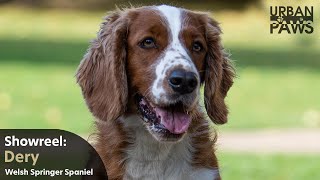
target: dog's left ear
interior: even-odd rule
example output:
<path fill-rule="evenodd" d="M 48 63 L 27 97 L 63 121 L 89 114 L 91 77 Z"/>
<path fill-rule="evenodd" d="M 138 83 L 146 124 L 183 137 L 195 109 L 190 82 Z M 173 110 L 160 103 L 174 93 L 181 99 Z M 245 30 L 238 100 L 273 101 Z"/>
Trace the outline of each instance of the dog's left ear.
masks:
<path fill-rule="evenodd" d="M 80 85 L 83 95 L 90 110 L 95 117 L 103 121 L 114 120 L 118 118 L 126 110 L 127 98 L 128 94 L 127 87 L 127 77 L 125 68 L 126 58 L 127 22 L 127 14 L 121 11 L 117 11 L 110 14 L 101 25 L 101 28 L 97 36 L 97 38 L 92 41 L 87 53 L 86 54 L 80 64 L 76 75 L 78 84 Z"/>
<path fill-rule="evenodd" d="M 223 124 L 227 122 L 228 110 L 224 100 L 230 87 L 232 86 L 233 82 L 233 78 L 235 77 L 235 73 L 231 63 L 228 57 L 229 55 L 225 52 L 220 39 L 221 30 L 216 21 L 206 16 L 206 35 L 208 47 L 208 51 L 206 57 L 205 77 L 204 96 L 205 107 L 208 115 L 211 120 L 216 124 Z"/>

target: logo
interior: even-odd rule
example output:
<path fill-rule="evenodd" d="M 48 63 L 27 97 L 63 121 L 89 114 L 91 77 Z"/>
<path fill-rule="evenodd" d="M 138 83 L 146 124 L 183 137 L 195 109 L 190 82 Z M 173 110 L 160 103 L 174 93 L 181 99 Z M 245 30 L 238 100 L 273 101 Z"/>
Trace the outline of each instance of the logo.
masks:
<path fill-rule="evenodd" d="M 295 34 L 299 33 L 300 34 L 305 33 L 309 34 L 313 33 L 314 29 L 313 24 L 313 6 L 309 6 L 293 8 L 292 6 L 270 6 L 270 33 L 273 34 L 275 33 L 280 34 L 284 32 L 288 33 L 289 34 Z"/>

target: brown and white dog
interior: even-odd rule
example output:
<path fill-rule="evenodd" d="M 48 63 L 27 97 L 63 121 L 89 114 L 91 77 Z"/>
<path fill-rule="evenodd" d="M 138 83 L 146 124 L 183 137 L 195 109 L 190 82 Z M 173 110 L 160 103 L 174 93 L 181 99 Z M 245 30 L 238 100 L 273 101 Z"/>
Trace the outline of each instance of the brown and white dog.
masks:
<path fill-rule="evenodd" d="M 204 13 L 197 13 L 185 9 L 164 5 L 125 9 L 108 15 L 102 25 L 97 37 L 92 43 L 78 69 L 77 80 L 82 89 L 83 95 L 90 110 L 96 119 L 97 133 L 98 137 L 95 147 L 103 160 L 106 167 L 109 179 L 162 179 L 166 180 L 211 179 L 220 179 L 217 160 L 214 148 L 216 136 L 212 138 L 208 122 L 200 102 L 200 86 L 204 83 L 204 101 L 207 114 L 212 121 L 217 124 L 226 123 L 228 111 L 224 99 L 233 82 L 234 72 L 232 67 L 220 41 L 220 29 L 217 22 Z"/>

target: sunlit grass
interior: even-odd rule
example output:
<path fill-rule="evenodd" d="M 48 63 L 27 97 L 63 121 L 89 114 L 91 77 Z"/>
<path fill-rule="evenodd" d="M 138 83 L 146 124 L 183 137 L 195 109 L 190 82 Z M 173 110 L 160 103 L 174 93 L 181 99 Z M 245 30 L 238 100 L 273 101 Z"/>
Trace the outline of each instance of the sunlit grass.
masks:
<path fill-rule="evenodd" d="M 63 10 L 35 10 L 10 7 L 0 7 L 0 110 L 1 128 L 60 128 L 80 132 L 87 132 L 91 127 L 92 117 L 85 106 L 80 91 L 75 82 L 74 73 L 91 39 L 95 36 L 105 12 L 86 12 Z M 243 12 L 217 12 L 212 14 L 220 22 L 224 31 L 223 42 L 232 55 L 231 58 L 235 61 L 238 76 L 235 80 L 235 84 L 231 89 L 227 99 L 230 111 L 229 123 L 220 128 L 233 129 L 274 128 L 287 127 L 319 127 L 320 101 L 319 88 L 320 67 L 319 36 L 315 33 L 310 36 L 317 42 L 309 46 L 299 43 L 300 35 L 270 35 L 268 24 L 268 10 L 249 9 Z"/>
<path fill-rule="evenodd" d="M 314 155 L 283 155 L 261 154 L 250 154 L 222 153 L 218 153 L 218 159 L 220 160 L 220 164 L 222 179 L 229 180 L 259 180 L 300 180 L 302 179 L 307 180 L 311 180 L 320 179 L 320 174 L 318 170 L 319 160 L 320 162 L 320 156 Z"/>
<path fill-rule="evenodd" d="M 238 76 L 233 87 L 231 89 L 227 101 L 229 105 L 230 113 L 229 123 L 220 127 L 225 128 L 243 128 L 247 129 L 252 128 L 283 128 L 294 127 L 298 128 L 305 127 L 320 127 L 320 97 L 318 91 L 320 87 L 319 79 L 320 75 L 319 71 L 304 69 L 283 69 L 274 67 L 272 68 L 259 68 L 249 67 L 238 70 Z M 310 112 L 314 112 L 314 116 L 309 116 Z"/>
<path fill-rule="evenodd" d="M 11 65 L 1 64 L 0 69 L 0 104 L 6 108 L 0 108 L 1 128 L 59 128 L 79 133 L 89 132 L 94 127 L 92 126 L 93 118 L 89 113 L 82 98 L 81 92 L 76 83 L 74 76 L 75 70 L 74 68 L 58 66 L 31 66 L 27 64 L 9 64 Z"/>
<path fill-rule="evenodd" d="M 80 134 L 87 134 L 93 131 L 93 118 L 86 106 L 74 76 L 77 67 L 88 45 L 89 40 L 95 36 L 105 12 L 85 12 L 65 10 L 35 10 L 10 7 L 0 7 L 0 128 L 58 128 L 71 131 Z M 316 32 L 306 38 L 312 39 L 312 43 L 308 46 L 302 43 L 305 36 L 297 35 L 269 35 L 269 26 L 268 1 L 262 9 L 250 9 L 243 12 L 213 12 L 214 17 L 220 22 L 224 33 L 222 37 L 226 48 L 230 51 L 237 68 L 237 78 L 227 97 L 230 113 L 229 122 L 225 125 L 218 127 L 219 131 L 275 128 L 320 127 L 320 77 L 319 22 L 316 28 Z M 218 152 L 222 176 L 226 180 L 241 179 L 239 180 L 258 179 L 269 180 L 320 179 L 319 173 L 320 157 L 315 155 L 308 155 L 238 154 L 223 153 Z"/>
<path fill-rule="evenodd" d="M 89 40 L 95 36 L 105 12 L 87 12 L 63 10 L 35 10 L 10 7 L 0 7 L 0 128 L 58 128 L 71 131 L 80 134 L 87 134 L 93 131 L 93 118 L 86 106 L 74 76 L 77 67 L 88 45 Z M 237 67 L 238 76 L 227 97 L 230 112 L 230 116 L 228 124 L 218 127 L 219 131 L 246 129 L 253 130 L 267 128 L 320 127 L 320 47 L 319 24 L 315 28 L 316 32 L 310 36 L 292 35 L 270 35 L 268 7 L 271 1 L 266 2 L 262 10 L 250 9 L 243 12 L 214 12 L 213 16 L 220 22 L 224 33 L 222 37 L 226 48 L 230 51 Z M 320 179 L 319 168 L 320 157 L 315 155 L 297 155 L 234 154 L 217 152 L 220 163 L 222 178 L 228 180 L 241 179 L 286 180 L 303 179 L 307 180 Z M 304 44 L 304 38 L 311 39 L 312 44 Z M 315 9 L 315 18 L 319 17 L 319 11 Z"/>
<path fill-rule="evenodd" d="M 76 83 L 74 76 L 77 65 L 64 67 L 51 65 L 47 66 L 41 65 L 41 66 L 25 64 L 2 64 L 0 67 L 0 100 L 1 104 L 0 109 L 1 128 L 60 128 L 76 132 L 87 133 L 92 127 L 92 123 L 93 119 L 86 107 L 82 97 L 80 89 Z M 274 70 L 266 68 L 254 69 L 256 68 L 245 68 L 238 71 L 239 76 L 236 80 L 234 86 L 230 91 L 227 101 L 229 105 L 230 113 L 229 123 L 218 128 L 235 129 L 305 127 L 320 127 L 320 97 L 317 90 L 320 89 L 320 83 L 315 83 L 320 75 L 319 72 L 304 70 Z"/>

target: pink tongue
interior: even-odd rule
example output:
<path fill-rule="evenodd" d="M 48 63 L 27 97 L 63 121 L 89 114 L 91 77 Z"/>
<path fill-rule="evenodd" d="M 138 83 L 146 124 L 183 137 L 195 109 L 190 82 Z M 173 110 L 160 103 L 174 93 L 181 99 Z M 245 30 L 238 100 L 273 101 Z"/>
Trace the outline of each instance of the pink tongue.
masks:
<path fill-rule="evenodd" d="M 191 120 L 190 116 L 188 114 L 180 112 L 171 111 L 171 109 L 169 109 L 169 111 L 165 109 L 156 107 L 155 110 L 157 115 L 160 116 L 161 116 L 161 124 L 163 124 L 171 133 L 176 134 L 180 134 L 186 132 L 190 124 Z"/>

